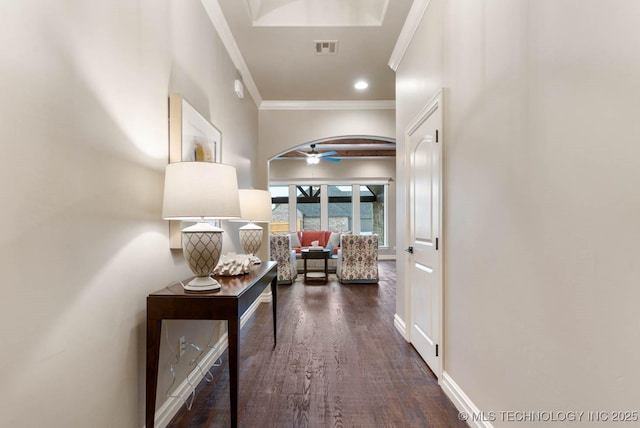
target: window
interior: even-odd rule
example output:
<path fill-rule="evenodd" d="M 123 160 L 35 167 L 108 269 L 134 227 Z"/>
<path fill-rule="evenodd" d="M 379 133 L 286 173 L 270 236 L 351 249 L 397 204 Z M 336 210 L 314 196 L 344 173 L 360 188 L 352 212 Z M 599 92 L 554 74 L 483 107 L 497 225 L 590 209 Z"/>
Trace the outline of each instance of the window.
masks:
<path fill-rule="evenodd" d="M 284 185 L 282 186 L 269 186 L 269 190 L 272 198 L 272 220 L 270 226 L 270 230 L 271 234 L 280 234 L 289 232 L 289 186 Z"/>
<path fill-rule="evenodd" d="M 360 193 L 360 233 L 365 234 L 377 234 L 382 245 L 386 244 L 385 230 L 386 232 L 385 221 L 385 205 L 386 185 L 362 185 L 359 187 Z"/>
<path fill-rule="evenodd" d="M 353 208 L 352 199 L 353 189 L 352 185 L 327 185 L 328 201 L 328 228 L 332 231 L 353 231 Z"/>
<path fill-rule="evenodd" d="M 377 234 L 379 238 L 379 244 L 382 248 L 387 246 L 387 202 L 388 184 L 370 184 L 366 185 L 358 184 L 315 184 L 270 186 L 272 198 L 272 209 L 273 217 L 271 225 L 271 233 L 285 233 L 291 230 L 322 230 L 349 231 L 362 234 Z M 295 200 L 291 199 L 295 193 Z"/>
<path fill-rule="evenodd" d="M 296 187 L 296 207 L 297 217 L 296 230 L 321 230 L 321 186 L 317 185 L 300 185 Z"/>

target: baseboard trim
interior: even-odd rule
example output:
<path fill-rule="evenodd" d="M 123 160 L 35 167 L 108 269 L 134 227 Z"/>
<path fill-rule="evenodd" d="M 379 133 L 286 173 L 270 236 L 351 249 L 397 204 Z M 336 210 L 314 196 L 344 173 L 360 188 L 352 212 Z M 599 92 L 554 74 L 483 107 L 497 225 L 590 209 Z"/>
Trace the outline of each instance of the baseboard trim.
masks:
<path fill-rule="evenodd" d="M 378 255 L 378 260 L 396 260 L 396 255 L 392 254 L 388 254 L 390 255 Z"/>
<path fill-rule="evenodd" d="M 457 384 L 448 374 L 447 372 L 443 372 L 442 376 L 439 383 L 445 393 L 453 403 L 460 413 L 464 413 L 468 416 L 467 423 L 473 428 L 493 428 L 493 425 L 488 421 L 477 419 L 482 419 L 483 414 L 478 408 Z"/>
<path fill-rule="evenodd" d="M 399 331 L 403 338 L 408 341 L 408 338 L 406 332 L 406 323 L 401 319 L 397 313 L 394 316 L 394 324 L 395 328 Z"/>
<path fill-rule="evenodd" d="M 261 303 L 266 302 L 266 303 L 271 302 L 272 298 L 270 290 L 268 293 L 264 293 L 259 296 L 249 307 L 245 313 L 241 316 L 240 321 L 240 328 L 243 328 L 247 321 L 251 318 Z"/>
<path fill-rule="evenodd" d="M 202 370 L 196 368 L 189 374 L 188 379 L 191 379 L 191 383 L 186 379 L 171 393 L 178 398 L 168 398 L 157 411 L 155 415 L 155 426 L 159 428 L 165 428 L 184 404 L 185 400 L 187 400 L 192 391 L 191 384 L 198 386 L 204 377 L 203 372 L 206 373 L 222 355 L 228 346 L 228 334 L 224 333 L 217 342 L 213 345 L 211 350 L 203 357 L 200 363 Z M 271 290 L 262 294 L 247 310 L 242 316 L 240 320 L 240 327 L 241 329 L 254 314 L 260 303 L 272 301 Z"/>
<path fill-rule="evenodd" d="M 265 290 L 258 299 L 260 303 L 268 303 L 272 302 L 272 293 L 270 287 L 269 287 L 265 289 Z M 249 311 L 246 312 L 249 313 Z M 252 311 L 251 314 L 253 313 Z"/>
<path fill-rule="evenodd" d="M 198 385 L 204 377 L 203 373 L 210 369 L 217 360 L 222 356 L 228 345 L 227 341 L 228 337 L 226 333 L 213 345 L 211 350 L 204 356 L 200 363 L 202 370 L 194 369 L 188 376 L 191 381 L 191 385 L 186 378 L 171 394 L 180 398 L 168 398 L 158 410 L 155 415 L 155 426 L 159 428 L 165 428 L 188 399 L 192 391 L 192 385 Z"/>

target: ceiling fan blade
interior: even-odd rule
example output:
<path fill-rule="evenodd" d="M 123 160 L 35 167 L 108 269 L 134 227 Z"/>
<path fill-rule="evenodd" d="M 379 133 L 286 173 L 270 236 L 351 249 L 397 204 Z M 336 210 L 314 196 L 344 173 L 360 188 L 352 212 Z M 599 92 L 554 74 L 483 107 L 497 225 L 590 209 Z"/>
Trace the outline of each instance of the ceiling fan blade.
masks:
<path fill-rule="evenodd" d="M 336 163 L 341 161 L 342 160 L 338 158 L 328 157 L 322 157 L 319 159 L 326 161 L 328 161 Z"/>
<path fill-rule="evenodd" d="M 311 156 L 309 153 L 297 150 L 296 151 L 296 152 L 304 155 L 308 157 Z"/>
<path fill-rule="evenodd" d="M 330 151 L 324 152 L 320 154 L 320 157 L 331 156 L 336 155 L 337 153 L 337 151 L 334 150 Z"/>

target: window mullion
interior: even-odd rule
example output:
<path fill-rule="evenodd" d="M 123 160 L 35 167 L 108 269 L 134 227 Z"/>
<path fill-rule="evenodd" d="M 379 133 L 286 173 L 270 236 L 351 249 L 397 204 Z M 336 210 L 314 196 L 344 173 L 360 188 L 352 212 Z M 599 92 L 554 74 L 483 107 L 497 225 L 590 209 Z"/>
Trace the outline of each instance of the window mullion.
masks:
<path fill-rule="evenodd" d="M 352 187 L 352 191 L 353 223 L 353 234 L 359 234 L 361 229 L 360 214 L 361 213 L 360 206 L 360 185 L 355 183 Z"/>
<path fill-rule="evenodd" d="M 328 187 L 325 183 L 320 186 L 320 218 L 321 230 L 329 230 L 329 221 L 328 216 L 329 218 L 328 197 Z"/>
<path fill-rule="evenodd" d="M 297 189 L 296 185 L 289 185 L 289 231 L 293 232 L 297 231 Z"/>

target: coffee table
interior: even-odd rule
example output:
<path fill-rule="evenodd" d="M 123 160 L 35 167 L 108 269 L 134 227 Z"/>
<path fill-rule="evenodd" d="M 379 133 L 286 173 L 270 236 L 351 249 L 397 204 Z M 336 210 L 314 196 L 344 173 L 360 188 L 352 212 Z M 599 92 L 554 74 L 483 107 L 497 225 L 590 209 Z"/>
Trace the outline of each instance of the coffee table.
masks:
<path fill-rule="evenodd" d="M 324 283 L 328 283 L 328 261 L 330 257 L 330 250 L 326 249 L 318 250 L 312 250 L 306 249 L 301 251 L 301 256 L 304 261 L 304 283 L 312 283 L 317 282 Z M 324 260 L 324 270 L 314 269 L 308 269 L 307 264 L 307 260 L 314 259 Z"/>

